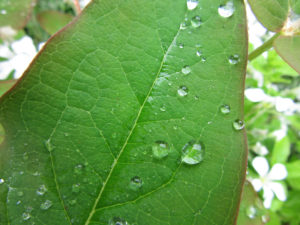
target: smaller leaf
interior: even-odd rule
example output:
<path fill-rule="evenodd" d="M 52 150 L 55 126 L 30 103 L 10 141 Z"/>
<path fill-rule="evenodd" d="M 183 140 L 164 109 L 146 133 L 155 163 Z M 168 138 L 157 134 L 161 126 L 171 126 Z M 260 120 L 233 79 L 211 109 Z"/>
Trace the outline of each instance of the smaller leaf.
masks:
<path fill-rule="evenodd" d="M 285 163 L 290 153 L 290 142 L 288 137 L 285 137 L 280 140 L 276 142 L 272 152 L 271 164 L 273 165 L 277 163 Z"/>
<path fill-rule="evenodd" d="M 51 35 L 52 35 L 55 33 L 70 22 L 73 18 L 74 17 L 70 14 L 67 14 L 59 12 L 59 11 L 50 10 L 48 11 L 44 11 L 38 14 L 37 17 L 38 20 L 42 28 Z"/>
<path fill-rule="evenodd" d="M 286 167 L 288 171 L 288 175 L 287 180 L 291 187 L 297 190 L 300 190 L 300 172 L 299 174 L 300 168 L 300 160 L 299 160 L 286 164 Z"/>

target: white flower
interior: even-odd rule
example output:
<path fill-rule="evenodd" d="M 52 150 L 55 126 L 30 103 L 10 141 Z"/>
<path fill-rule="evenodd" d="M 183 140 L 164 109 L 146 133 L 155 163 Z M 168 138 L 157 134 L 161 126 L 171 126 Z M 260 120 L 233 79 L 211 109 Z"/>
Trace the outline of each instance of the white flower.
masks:
<path fill-rule="evenodd" d="M 276 181 L 285 179 L 287 176 L 287 171 L 284 165 L 279 163 L 274 165 L 269 172 L 269 165 L 265 157 L 255 157 L 252 163 L 253 166 L 260 176 L 260 178 L 256 178 L 250 180 L 255 190 L 258 191 L 263 190 L 264 205 L 266 208 L 270 208 L 273 199 L 275 194 L 278 199 L 282 201 L 286 201 L 286 195 L 285 190 L 282 184 Z"/>
<path fill-rule="evenodd" d="M 268 154 L 269 152 L 267 148 L 259 142 L 258 141 L 254 147 L 253 146 L 253 151 L 259 155 L 263 156 Z"/>

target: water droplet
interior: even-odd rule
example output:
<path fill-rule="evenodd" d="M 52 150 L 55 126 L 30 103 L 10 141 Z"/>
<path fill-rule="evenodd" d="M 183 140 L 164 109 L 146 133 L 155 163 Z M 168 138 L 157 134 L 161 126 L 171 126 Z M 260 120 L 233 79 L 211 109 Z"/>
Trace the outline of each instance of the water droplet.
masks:
<path fill-rule="evenodd" d="M 229 114 L 230 112 L 230 106 L 228 105 L 222 105 L 220 108 L 220 112 L 223 114 Z"/>
<path fill-rule="evenodd" d="M 227 3 L 219 6 L 218 11 L 218 12 L 221 17 L 227 18 L 233 15 L 234 11 L 235 11 L 235 7 L 234 6 L 233 1 L 228 1 Z"/>
<path fill-rule="evenodd" d="M 202 51 L 198 51 L 200 50 L 196 51 L 196 55 L 200 57 L 202 55 Z"/>
<path fill-rule="evenodd" d="M 176 126 L 173 126 L 173 129 L 176 130 L 178 129 L 178 126 L 174 125 Z"/>
<path fill-rule="evenodd" d="M 163 141 L 156 141 L 152 147 L 152 151 L 154 158 L 161 159 L 165 157 L 169 154 L 169 147 L 167 143 Z"/>
<path fill-rule="evenodd" d="M 161 105 L 160 111 L 165 112 L 166 111 L 166 107 L 163 105 L 162 107 Z"/>
<path fill-rule="evenodd" d="M 24 193 L 22 192 L 24 191 L 19 191 L 18 193 L 17 191 L 17 196 L 22 197 Z"/>
<path fill-rule="evenodd" d="M 195 101 L 196 100 L 199 100 L 199 96 L 194 96 Z"/>
<path fill-rule="evenodd" d="M 187 6 L 188 10 L 193 10 L 197 7 L 199 3 L 198 0 L 187 0 Z"/>
<path fill-rule="evenodd" d="M 187 95 L 188 93 L 188 88 L 185 86 L 182 86 L 177 90 L 177 94 L 178 92 L 179 96 L 183 96 L 182 97 Z"/>
<path fill-rule="evenodd" d="M 182 71 L 183 74 L 187 75 L 191 72 L 191 68 L 188 66 L 184 66 L 181 71 Z"/>
<path fill-rule="evenodd" d="M 239 57 L 239 55 L 235 54 L 236 55 L 231 55 L 228 59 L 229 63 L 233 65 L 237 64 L 240 60 Z"/>
<path fill-rule="evenodd" d="M 25 211 L 22 215 L 23 220 L 25 220 L 25 221 L 30 219 L 31 217 L 30 213 L 26 212 Z"/>
<path fill-rule="evenodd" d="M 46 148 L 49 152 L 53 151 L 53 147 L 51 143 L 50 144 L 50 140 L 49 138 L 46 142 L 45 140 L 45 146 Z"/>
<path fill-rule="evenodd" d="M 130 189 L 134 190 L 135 191 L 141 188 L 143 184 L 143 183 L 142 179 L 138 176 L 135 176 L 131 178 L 130 183 Z"/>
<path fill-rule="evenodd" d="M 80 189 L 80 184 L 73 184 L 72 187 L 72 192 L 75 193 L 79 193 Z"/>
<path fill-rule="evenodd" d="M 74 173 L 78 175 L 82 174 L 82 172 L 83 166 L 80 164 L 79 164 L 75 166 L 74 169 Z"/>
<path fill-rule="evenodd" d="M 180 25 L 180 29 L 183 30 L 185 30 L 188 26 L 187 22 L 182 22 Z"/>
<path fill-rule="evenodd" d="M 67 137 L 70 135 L 68 133 L 64 133 L 64 136 Z"/>
<path fill-rule="evenodd" d="M 204 147 L 202 143 L 201 142 L 191 141 L 188 143 L 183 147 L 181 160 L 185 163 L 191 165 L 197 164 L 201 162 L 203 160 L 204 156 Z"/>
<path fill-rule="evenodd" d="M 71 206 L 75 205 L 77 202 L 77 200 L 75 199 L 71 200 L 70 199 L 69 203 Z"/>
<path fill-rule="evenodd" d="M 4 179 L 0 178 L 0 184 L 2 184 L 6 181 Z"/>
<path fill-rule="evenodd" d="M 52 201 L 48 200 L 47 200 L 41 204 L 40 207 L 42 210 L 46 210 L 50 208 L 53 204 Z"/>
<path fill-rule="evenodd" d="M 128 225 L 128 222 L 125 220 L 119 217 L 115 217 L 113 218 L 109 221 L 109 225 Z"/>
<path fill-rule="evenodd" d="M 180 49 L 183 49 L 184 48 L 184 44 L 182 43 L 181 43 L 178 45 Z"/>
<path fill-rule="evenodd" d="M 235 120 L 233 123 L 233 128 L 236 130 L 242 130 L 245 126 L 244 122 L 241 120 Z"/>
<path fill-rule="evenodd" d="M 20 205 L 21 203 L 21 201 L 19 199 L 16 203 L 16 205 Z"/>
<path fill-rule="evenodd" d="M 42 185 L 38 188 L 36 192 L 37 194 L 42 196 L 43 195 L 49 190 L 47 188 L 44 184 Z"/>
<path fill-rule="evenodd" d="M 199 16 L 196 16 L 192 18 L 191 21 L 192 26 L 196 28 L 199 27 L 200 27 L 201 23 L 202 24 L 201 20 Z"/>
<path fill-rule="evenodd" d="M 256 215 L 256 210 L 254 206 L 250 206 L 246 209 L 246 213 L 247 215 L 250 219 L 254 219 Z"/>
<path fill-rule="evenodd" d="M 202 56 L 201 57 L 201 62 L 206 62 L 206 57 Z"/>

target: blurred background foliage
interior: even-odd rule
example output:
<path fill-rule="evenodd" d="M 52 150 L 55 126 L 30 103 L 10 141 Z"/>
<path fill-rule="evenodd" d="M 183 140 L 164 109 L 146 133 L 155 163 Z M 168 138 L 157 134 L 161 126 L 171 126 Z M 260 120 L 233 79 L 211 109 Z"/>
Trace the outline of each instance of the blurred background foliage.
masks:
<path fill-rule="evenodd" d="M 264 18 L 260 11 L 260 5 L 255 5 L 257 0 L 248 0 L 255 14 L 262 24 L 268 23 L 264 27 L 260 24 L 252 13 L 249 5 L 247 7 L 249 26 L 249 50 L 250 54 L 246 77 L 245 94 L 245 120 L 248 139 L 249 152 L 247 178 L 244 188 L 238 221 L 237 225 L 257 225 L 261 224 L 276 225 L 300 225 L 300 102 L 300 81 L 299 72 L 289 66 L 290 62 L 286 63 L 278 54 L 279 50 L 275 51 L 272 46 L 274 40 L 279 36 L 285 38 L 283 24 L 272 24 L 272 18 Z M 52 35 L 71 21 L 88 4 L 89 0 L 0 0 L 0 95 L 4 94 L 15 83 L 44 44 Z M 291 53 L 300 61 L 300 45 Z M 290 0 L 291 4 L 297 11 L 300 5 L 300 1 Z M 292 38 L 300 38 L 297 26 L 292 34 Z M 293 20 L 300 24 L 300 15 L 293 13 Z M 281 10 L 282 21 L 286 21 L 288 14 Z M 268 26 L 272 27 L 269 31 L 266 27 Z M 282 0 L 272 0 L 280 2 Z"/>

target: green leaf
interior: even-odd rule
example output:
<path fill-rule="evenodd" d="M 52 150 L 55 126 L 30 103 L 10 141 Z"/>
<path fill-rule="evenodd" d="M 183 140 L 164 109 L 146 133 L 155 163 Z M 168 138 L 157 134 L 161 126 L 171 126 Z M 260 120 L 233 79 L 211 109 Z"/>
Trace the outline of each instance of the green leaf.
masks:
<path fill-rule="evenodd" d="M 281 36 L 276 39 L 273 44 L 276 51 L 288 64 L 300 74 L 300 35 L 297 35 L 293 36 Z"/>
<path fill-rule="evenodd" d="M 248 0 L 252 10 L 256 17 L 262 24 L 264 26 L 269 30 L 272 31 L 280 31 L 284 24 L 287 18 L 289 9 L 289 1 L 287 0 Z"/>
<path fill-rule="evenodd" d="M 291 162 L 286 164 L 286 167 L 288 171 L 288 175 L 287 179 L 290 186 L 297 190 L 300 190 L 300 173 L 299 175 L 300 167 L 300 160 L 296 160 L 298 161 Z"/>
<path fill-rule="evenodd" d="M 284 202 L 284 205 L 281 210 L 280 213 L 284 218 L 284 220 L 293 221 L 294 223 L 292 224 L 299 224 L 300 220 L 299 207 L 300 209 L 300 200 L 299 202 L 300 196 L 300 192 L 298 191 L 290 191 L 289 194 L 289 196 L 286 202 Z M 299 169 L 298 172 L 299 174 Z"/>
<path fill-rule="evenodd" d="M 243 91 L 247 52 L 246 21 L 243 1 L 234 0 L 234 14 L 226 19 L 218 14 L 219 0 L 201 1 L 194 10 L 188 10 L 186 0 L 151 1 L 147 0 L 94 0 L 74 22 L 52 37 L 15 87 L 0 100 L 0 121 L 4 128 L 6 136 L 0 148 L 0 177 L 5 181 L 0 186 L 0 212 L 1 224 L 20 224 L 27 223 L 59 225 L 71 224 L 116 224 L 126 221 L 130 224 L 147 225 L 218 224 L 231 225 L 235 223 L 246 166 L 246 145 L 243 124 L 237 121 L 237 129 L 233 129 L 233 122 L 243 118 Z M 229 113 L 220 113 L 220 107 L 225 104 L 230 106 Z M 153 152 L 168 152 L 154 157 Z"/>
<path fill-rule="evenodd" d="M 41 26 L 46 31 L 51 35 L 55 33 L 70 22 L 73 18 L 73 16 L 69 14 L 62 13 L 58 11 L 53 11 L 48 10 L 50 11 L 44 11 L 38 14 L 37 17 L 39 22 Z"/>
<path fill-rule="evenodd" d="M 3 26 L 10 26 L 14 28 L 15 29 L 22 29 L 26 24 L 29 18 L 36 1 L 37 0 L 1 0 L 0 3 L 0 27 Z"/>
<path fill-rule="evenodd" d="M 275 143 L 275 145 L 272 151 L 271 164 L 273 165 L 277 163 L 284 163 L 286 162 L 288 157 L 290 153 L 290 142 L 288 137 L 287 136 L 283 138 Z"/>
<path fill-rule="evenodd" d="M 16 82 L 16 80 L 6 80 L 4 81 L 0 81 L 0 96 L 1 96 L 13 86 Z"/>
<path fill-rule="evenodd" d="M 300 14 L 300 1 L 298 0 L 290 0 L 291 7 L 294 12 L 294 13 L 299 14 Z"/>

